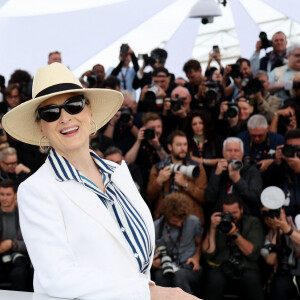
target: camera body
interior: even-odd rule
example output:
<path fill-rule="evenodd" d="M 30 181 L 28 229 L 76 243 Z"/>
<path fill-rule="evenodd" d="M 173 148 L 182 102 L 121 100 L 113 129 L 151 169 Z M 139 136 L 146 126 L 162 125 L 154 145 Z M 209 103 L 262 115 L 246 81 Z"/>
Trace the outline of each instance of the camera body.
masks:
<path fill-rule="evenodd" d="M 225 114 L 225 117 L 228 118 L 234 118 L 238 115 L 239 111 L 239 108 L 237 102 L 228 102 L 228 109 Z"/>
<path fill-rule="evenodd" d="M 145 65 L 148 66 L 149 64 L 152 68 L 156 62 L 156 58 L 155 55 L 148 56 L 148 54 L 138 54 L 138 59 L 141 60 L 141 59 L 145 61 Z"/>
<path fill-rule="evenodd" d="M 281 212 L 281 208 L 277 208 L 279 209 L 270 209 L 267 211 L 261 211 L 261 216 L 264 217 L 270 217 L 272 219 L 281 217 L 280 216 Z"/>
<path fill-rule="evenodd" d="M 293 158 L 297 152 L 297 155 L 300 151 L 300 147 L 293 145 L 284 145 L 284 147 L 282 149 L 282 153 L 285 157 L 289 158 Z"/>
<path fill-rule="evenodd" d="M 273 45 L 272 41 L 268 39 L 267 34 L 264 32 L 260 32 L 259 37 L 262 43 L 262 48 L 266 49 L 273 46 Z"/>
<path fill-rule="evenodd" d="M 124 124 L 128 124 L 128 123 L 131 119 L 132 113 L 132 109 L 130 107 L 126 106 L 121 110 L 120 122 L 122 122 Z"/>
<path fill-rule="evenodd" d="M 129 46 L 126 44 L 122 44 L 120 48 L 120 52 L 124 54 L 126 54 L 129 50 Z"/>
<path fill-rule="evenodd" d="M 243 87 L 243 89 L 245 93 L 245 97 L 249 96 L 250 95 L 255 94 L 259 92 L 263 92 L 264 87 L 263 86 L 262 82 L 257 78 L 256 78 L 249 80 L 245 87 Z"/>
<path fill-rule="evenodd" d="M 232 214 L 231 213 L 226 211 L 227 212 L 223 212 L 220 216 L 221 216 L 221 221 L 218 226 L 218 228 L 221 232 L 225 234 L 229 233 L 232 228 L 232 224 L 230 223 L 234 222 L 234 218 Z"/>
<path fill-rule="evenodd" d="M 98 74 L 97 74 L 93 72 L 92 72 L 90 76 L 87 76 L 87 87 L 90 88 L 94 86 L 99 80 L 99 78 Z"/>
<path fill-rule="evenodd" d="M 155 134 L 155 129 L 153 128 L 148 128 L 144 130 L 144 139 L 147 141 L 153 140 L 155 138 L 156 132 Z"/>
<path fill-rule="evenodd" d="M 175 112 L 179 111 L 181 109 L 181 105 L 182 107 L 184 103 L 184 99 L 178 97 L 178 96 L 177 94 L 175 99 L 171 99 L 171 110 Z"/>
<path fill-rule="evenodd" d="M 220 84 L 214 81 L 208 81 L 204 84 L 208 87 L 208 89 L 205 93 L 205 96 L 208 101 L 216 101 L 218 98 L 218 94 L 220 90 L 219 85 Z"/>
<path fill-rule="evenodd" d="M 239 78 L 237 77 L 242 77 L 242 74 L 240 70 L 240 64 L 231 64 L 230 67 L 231 65 L 231 70 L 229 74 L 229 76 L 230 76 L 234 79 Z"/>

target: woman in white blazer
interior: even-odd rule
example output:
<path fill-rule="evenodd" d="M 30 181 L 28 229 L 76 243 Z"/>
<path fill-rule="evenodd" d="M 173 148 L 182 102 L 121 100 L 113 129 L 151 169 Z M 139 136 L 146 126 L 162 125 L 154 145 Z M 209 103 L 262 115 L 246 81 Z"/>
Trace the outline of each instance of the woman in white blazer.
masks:
<path fill-rule="evenodd" d="M 158 287 L 150 279 L 150 272 L 154 251 L 154 227 L 151 214 L 136 188 L 125 162 L 120 166 L 111 162 L 100 159 L 95 153 L 89 150 L 89 135 L 108 122 L 121 106 L 123 98 L 119 92 L 99 89 L 83 89 L 76 77 L 63 64 L 55 63 L 37 70 L 33 84 L 33 99 L 18 106 L 5 115 L 2 120 L 3 127 L 13 137 L 26 143 L 43 146 L 50 146 L 49 155 L 44 165 L 34 174 L 19 186 L 18 197 L 21 228 L 27 248 L 35 270 L 34 281 L 35 292 L 47 294 L 54 297 L 86 299 L 141 299 L 163 300 L 168 299 L 198 299 L 180 290 Z"/>

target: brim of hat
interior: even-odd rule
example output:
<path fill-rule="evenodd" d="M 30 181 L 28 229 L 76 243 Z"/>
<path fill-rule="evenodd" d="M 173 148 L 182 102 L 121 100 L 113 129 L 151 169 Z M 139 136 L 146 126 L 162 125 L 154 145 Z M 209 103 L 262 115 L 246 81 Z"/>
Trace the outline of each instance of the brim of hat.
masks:
<path fill-rule="evenodd" d="M 123 95 L 118 91 L 107 89 L 73 89 L 50 94 L 32 99 L 19 105 L 4 115 L 2 119 L 2 126 L 9 135 L 18 140 L 28 144 L 45 146 L 49 146 L 49 142 L 46 138 L 41 140 L 42 136 L 37 120 L 37 109 L 42 102 L 55 96 L 68 93 L 75 93 L 82 94 L 89 100 L 93 115 L 93 119 L 99 129 L 105 125 L 116 113 L 120 108 L 123 102 Z M 95 126 L 91 125 L 90 133 L 95 132 Z"/>

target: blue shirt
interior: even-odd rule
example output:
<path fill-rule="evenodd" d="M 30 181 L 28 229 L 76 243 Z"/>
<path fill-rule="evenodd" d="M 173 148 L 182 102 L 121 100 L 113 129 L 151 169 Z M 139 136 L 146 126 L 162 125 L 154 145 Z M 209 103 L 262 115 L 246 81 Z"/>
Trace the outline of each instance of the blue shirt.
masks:
<path fill-rule="evenodd" d="M 90 149 L 90 153 L 94 161 L 103 177 L 103 181 L 105 189 L 104 193 L 90 180 L 81 173 L 64 158 L 53 149 L 51 149 L 46 162 L 54 172 L 57 180 L 61 182 L 71 180 L 75 180 L 97 195 L 99 199 L 99 205 L 104 205 L 108 210 L 110 214 L 119 227 L 129 248 L 136 260 L 139 272 L 145 273 L 149 266 L 153 248 L 151 241 L 149 232 L 145 223 L 141 216 L 132 204 L 119 189 L 115 186 L 111 180 L 115 167 L 100 158 Z"/>

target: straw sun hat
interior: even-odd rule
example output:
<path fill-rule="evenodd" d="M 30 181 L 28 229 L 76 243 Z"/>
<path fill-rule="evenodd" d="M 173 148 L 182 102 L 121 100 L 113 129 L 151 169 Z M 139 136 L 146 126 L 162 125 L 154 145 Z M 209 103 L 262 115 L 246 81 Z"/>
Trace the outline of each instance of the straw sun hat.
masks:
<path fill-rule="evenodd" d="M 33 99 L 19 105 L 4 115 L 2 121 L 2 125 L 7 133 L 18 140 L 29 144 L 36 145 L 49 146 L 49 141 L 44 137 L 41 141 L 42 136 L 40 129 L 36 121 L 37 113 L 37 109 L 42 102 L 54 96 L 69 93 L 74 93 L 83 94 L 89 101 L 92 109 L 93 119 L 96 124 L 98 129 L 105 125 L 115 114 L 119 109 L 123 101 L 123 95 L 117 91 L 105 89 L 83 89 L 81 84 L 72 72 L 65 66 L 59 63 L 54 63 L 45 67 L 39 68 L 34 78 L 32 91 Z M 90 130 L 91 133 L 95 131 L 95 126 L 93 123 Z"/>

